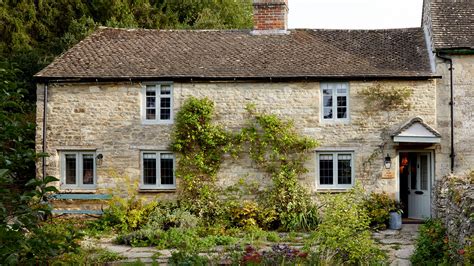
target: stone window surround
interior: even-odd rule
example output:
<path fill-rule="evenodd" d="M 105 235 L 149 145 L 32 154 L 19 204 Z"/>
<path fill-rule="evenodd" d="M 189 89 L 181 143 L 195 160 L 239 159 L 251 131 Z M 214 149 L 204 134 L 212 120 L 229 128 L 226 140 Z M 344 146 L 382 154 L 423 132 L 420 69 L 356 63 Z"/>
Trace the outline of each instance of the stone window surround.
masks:
<path fill-rule="evenodd" d="M 144 192 L 151 191 L 149 192 L 170 191 L 176 189 L 176 157 L 174 153 L 170 151 L 162 150 L 140 150 L 140 176 L 139 191 Z M 144 164 L 143 166 L 144 153 L 156 153 L 156 158 L 157 158 L 156 162 L 157 164 L 156 168 L 157 172 L 156 179 L 156 185 L 145 185 L 144 182 Z M 173 154 L 173 185 L 161 185 L 161 180 L 160 155 L 164 153 Z"/>
<path fill-rule="evenodd" d="M 59 150 L 60 158 L 60 190 L 81 190 L 88 191 L 95 190 L 97 186 L 97 167 L 96 150 Z M 93 173 L 93 184 L 83 184 L 83 172 L 82 155 L 85 154 L 92 154 L 94 170 Z M 76 155 L 76 184 L 66 184 L 66 155 Z"/>
<path fill-rule="evenodd" d="M 320 121 L 323 123 L 349 123 L 350 121 L 350 87 L 349 82 L 320 82 Z M 329 84 L 343 84 L 346 89 L 347 89 L 347 93 L 341 94 L 346 97 L 346 103 L 347 113 L 346 118 L 337 118 L 337 96 L 339 95 L 336 90 L 334 90 L 332 95 L 333 99 L 332 101 L 333 103 L 332 107 L 333 113 L 333 118 L 328 119 L 324 117 L 324 98 L 323 89 L 327 88 L 328 83 Z"/>
<path fill-rule="evenodd" d="M 328 150 L 317 150 L 315 154 L 315 165 L 316 163 L 315 171 L 316 181 L 315 179 L 316 187 L 316 191 L 323 191 L 327 190 L 332 191 L 346 191 L 354 187 L 355 181 L 355 154 L 354 150 L 344 149 L 330 149 Z M 333 173 L 336 173 L 335 175 L 333 174 L 333 184 L 331 185 L 324 184 L 322 185 L 320 184 L 319 165 L 319 161 L 320 155 L 333 155 Z M 337 184 L 338 180 L 337 171 L 338 169 L 337 156 L 341 154 L 351 154 L 351 184 L 340 184 L 342 185 Z"/>
<path fill-rule="evenodd" d="M 141 93 L 141 108 L 140 106 L 142 124 L 146 125 L 161 124 L 172 124 L 174 120 L 173 107 L 174 109 L 174 90 L 172 81 L 164 81 L 160 82 L 142 82 L 141 85 L 142 86 Z M 170 100 L 171 98 L 170 107 L 171 111 L 170 112 L 170 119 L 164 120 L 160 119 L 160 114 L 158 111 L 156 114 L 156 119 L 152 120 L 146 120 L 146 95 L 147 85 L 157 85 L 157 90 L 156 97 L 157 101 L 155 102 L 157 110 L 161 109 L 160 108 L 160 104 L 159 99 L 161 99 L 160 95 L 160 91 L 161 85 L 170 85 L 171 92 L 170 93 Z"/>

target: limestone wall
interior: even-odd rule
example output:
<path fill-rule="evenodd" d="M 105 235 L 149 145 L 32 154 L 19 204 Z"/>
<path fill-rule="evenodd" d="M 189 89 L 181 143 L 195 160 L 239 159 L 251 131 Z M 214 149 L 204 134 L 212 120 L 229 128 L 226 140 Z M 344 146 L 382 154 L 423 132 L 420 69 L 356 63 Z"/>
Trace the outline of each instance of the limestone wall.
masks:
<path fill-rule="evenodd" d="M 343 150 L 354 150 L 355 160 L 356 178 L 366 184 L 368 189 L 393 193 L 397 190 L 396 169 L 397 154 L 390 140 L 370 166 L 363 167 L 365 161 L 384 141 L 381 136 L 383 129 L 393 130 L 415 116 L 421 116 L 425 122 L 436 127 L 436 90 L 435 81 L 384 81 L 385 86 L 408 87 L 413 88 L 413 95 L 410 100 L 413 107 L 411 111 L 396 112 L 389 114 L 379 113 L 370 118 L 363 114 L 364 104 L 356 92 L 374 83 L 370 82 L 354 81 L 350 83 L 350 123 L 325 123 L 320 120 L 320 82 L 294 83 L 174 83 L 174 112 L 176 113 L 185 100 L 190 97 L 208 97 L 216 103 L 216 122 L 231 130 L 239 130 L 246 118 L 245 106 L 250 103 L 255 104 L 258 110 L 276 114 L 286 119 L 293 119 L 298 132 L 320 141 L 321 145 L 318 149 Z M 140 151 L 146 149 L 167 150 L 173 125 L 143 125 L 140 119 L 141 83 L 133 83 L 95 84 L 50 84 L 47 113 L 47 152 L 51 155 L 47 160 L 47 174 L 60 177 L 58 149 L 95 149 L 105 157 L 97 165 L 98 186 L 96 191 L 103 192 L 121 186 L 126 182 L 138 182 L 140 174 Z M 239 160 L 226 160 L 219 175 L 220 181 L 224 184 L 233 184 L 238 178 L 245 177 L 265 182 L 265 176 L 258 171 L 247 157 Z M 312 192 L 316 191 L 315 157 L 314 153 L 306 164 L 310 172 L 300 181 Z M 43 88 L 38 85 L 37 150 L 41 150 L 42 128 Z M 383 158 L 388 152 L 393 159 L 392 173 L 387 179 L 382 178 Z M 147 195 L 170 197 L 173 193 L 147 193 Z"/>
<path fill-rule="evenodd" d="M 452 175 L 444 177 L 437 182 L 435 203 L 436 207 L 435 217 L 439 218 L 443 221 L 452 240 L 462 246 L 470 244 L 467 239 L 474 236 L 474 220 L 472 216 L 474 213 L 474 172 L 470 172 L 470 176 L 458 177 Z"/>
<path fill-rule="evenodd" d="M 453 60 L 454 76 L 453 82 L 454 86 L 454 143 L 456 158 L 455 156 L 454 174 L 459 175 L 464 175 L 472 169 L 474 169 L 474 73 L 474 55 L 461 55 L 457 56 L 452 56 Z M 437 61 L 437 74 L 442 75 L 442 79 L 437 82 L 437 111 L 438 129 L 443 136 L 442 140 L 441 147 L 437 154 L 437 173 L 441 176 L 447 175 L 450 170 L 450 126 L 450 88 L 449 84 L 450 80 L 448 64 L 438 58 Z"/>

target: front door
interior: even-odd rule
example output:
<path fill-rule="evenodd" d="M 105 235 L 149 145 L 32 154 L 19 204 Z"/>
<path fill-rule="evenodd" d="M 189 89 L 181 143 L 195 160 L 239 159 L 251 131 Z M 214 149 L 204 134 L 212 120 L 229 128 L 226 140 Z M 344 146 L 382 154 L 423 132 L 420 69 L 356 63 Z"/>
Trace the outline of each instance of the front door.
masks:
<path fill-rule="evenodd" d="M 405 211 L 409 212 L 406 216 L 409 218 L 422 219 L 430 218 L 430 205 L 431 197 L 430 199 L 431 175 L 431 158 L 430 153 L 421 153 L 409 152 L 407 153 L 400 153 L 400 178 L 406 180 L 400 180 L 404 187 L 401 186 L 400 189 L 405 190 L 406 195 L 403 198 L 403 191 L 400 192 L 402 201 L 406 207 Z"/>

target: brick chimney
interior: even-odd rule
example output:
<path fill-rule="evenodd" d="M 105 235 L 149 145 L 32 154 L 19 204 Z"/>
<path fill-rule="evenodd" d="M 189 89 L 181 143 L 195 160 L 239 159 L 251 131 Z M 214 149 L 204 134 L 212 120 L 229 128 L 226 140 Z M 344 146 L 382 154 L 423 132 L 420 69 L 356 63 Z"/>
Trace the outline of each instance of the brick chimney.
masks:
<path fill-rule="evenodd" d="M 254 34 L 285 34 L 287 30 L 288 10 L 288 0 L 253 0 L 253 10 L 254 30 L 251 32 Z"/>

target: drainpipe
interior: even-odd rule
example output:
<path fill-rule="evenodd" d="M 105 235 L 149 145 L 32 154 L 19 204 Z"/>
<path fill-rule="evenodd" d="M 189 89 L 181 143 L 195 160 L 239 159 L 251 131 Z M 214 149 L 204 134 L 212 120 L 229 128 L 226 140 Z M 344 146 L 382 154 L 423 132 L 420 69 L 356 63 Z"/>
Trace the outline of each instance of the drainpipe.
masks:
<path fill-rule="evenodd" d="M 46 158 L 44 155 L 46 151 L 46 136 L 47 116 L 47 108 L 48 88 L 48 83 L 46 82 L 44 86 L 44 90 L 43 109 L 43 116 L 42 135 L 43 136 L 42 143 L 42 151 L 43 155 L 42 160 L 42 178 L 44 179 L 46 176 L 46 167 L 45 162 L 46 164 Z"/>
<path fill-rule="evenodd" d="M 452 58 L 440 55 L 441 54 L 437 53 L 437 57 L 449 62 L 450 66 L 449 68 L 450 74 L 450 103 L 449 101 L 450 109 L 450 114 L 451 122 L 450 120 L 451 132 L 451 152 L 450 156 L 451 162 L 451 173 L 454 173 L 454 161 L 455 157 L 454 140 L 454 115 L 453 117 L 454 110 L 454 106 L 453 85 L 453 63 Z"/>

